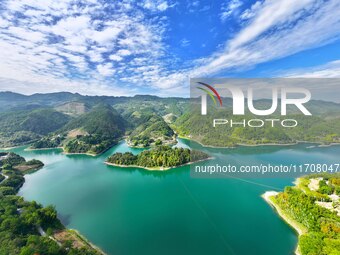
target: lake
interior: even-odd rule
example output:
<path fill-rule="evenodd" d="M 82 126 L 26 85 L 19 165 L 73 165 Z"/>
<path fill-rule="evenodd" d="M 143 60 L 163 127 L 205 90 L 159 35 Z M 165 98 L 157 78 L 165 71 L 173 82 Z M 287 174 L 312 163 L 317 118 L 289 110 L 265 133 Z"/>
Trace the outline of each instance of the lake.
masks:
<path fill-rule="evenodd" d="M 76 229 L 93 243 L 109 254 L 124 255 L 136 254 L 159 255 L 188 254 L 273 255 L 282 255 L 293 254 L 297 243 L 297 237 L 294 231 L 278 217 L 274 210 L 259 196 L 268 190 L 281 190 L 288 185 L 292 185 L 293 178 L 269 179 L 198 179 L 190 177 L 190 166 L 184 166 L 164 172 L 146 171 L 141 169 L 121 168 L 104 165 L 104 160 L 113 153 L 130 151 L 134 153 L 139 153 L 142 149 L 132 149 L 122 142 L 102 155 L 97 157 L 82 155 L 65 155 L 59 150 L 24 151 L 25 147 L 16 148 L 11 150 L 29 159 L 35 158 L 45 162 L 45 167 L 37 172 L 26 176 L 26 181 L 19 194 L 27 200 L 34 200 L 45 205 L 55 205 L 61 220 L 67 227 Z M 270 162 L 274 163 L 283 162 L 295 163 L 320 160 L 335 163 L 340 154 L 340 146 L 321 148 L 308 148 L 308 144 L 288 146 L 239 147 L 234 149 L 202 148 L 199 144 L 194 145 L 214 156 L 216 161 L 237 163 L 244 162 Z M 179 138 L 179 146 L 192 146 L 192 142 Z"/>

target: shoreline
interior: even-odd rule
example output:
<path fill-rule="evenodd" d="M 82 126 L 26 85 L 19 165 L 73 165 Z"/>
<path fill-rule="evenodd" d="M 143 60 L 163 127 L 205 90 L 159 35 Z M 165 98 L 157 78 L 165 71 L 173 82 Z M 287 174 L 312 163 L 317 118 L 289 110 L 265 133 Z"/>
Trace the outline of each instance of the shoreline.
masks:
<path fill-rule="evenodd" d="M 93 249 L 93 250 L 102 255 L 107 255 L 103 250 L 89 241 L 85 236 L 81 234 L 78 230 L 74 229 L 67 228 L 61 221 L 59 217 L 57 215 L 57 217 L 62 225 L 66 231 L 74 232 L 78 238 L 84 242 L 88 247 L 89 248 Z M 24 179 L 22 184 L 21 185 L 16 191 L 14 195 L 15 196 L 22 198 L 25 201 L 30 201 L 25 199 L 22 195 L 19 195 L 20 191 L 20 190 L 26 181 L 26 175 L 30 174 L 31 173 L 36 172 L 42 169 L 46 166 L 44 163 L 43 165 L 27 170 L 22 171 L 17 169 L 16 170 L 20 172 Z M 5 178 L 0 183 L 1 183 L 10 177 L 6 175 L 1 171 L 1 176 L 2 174 Z M 50 239 L 54 240 L 58 245 L 58 241 L 53 238 Z M 1 167 L 0 170 L 3 170 Z M 14 168 L 13 168 L 14 170 L 16 169 Z"/>
<path fill-rule="evenodd" d="M 25 144 L 16 146 L 8 147 L 4 147 L 0 148 L 0 150 L 5 150 L 5 151 L 14 149 L 24 147 L 30 145 L 28 144 Z"/>
<path fill-rule="evenodd" d="M 42 165 L 42 166 L 26 170 L 23 171 L 19 170 L 17 171 L 20 171 L 24 174 L 22 175 L 30 174 L 34 173 L 42 169 L 45 165 Z"/>
<path fill-rule="evenodd" d="M 340 142 L 338 143 L 323 144 L 322 142 L 301 141 L 297 141 L 292 143 L 281 143 L 283 144 L 278 143 L 274 143 L 254 144 L 248 144 L 238 143 L 233 146 L 220 146 L 206 145 L 194 139 L 183 136 L 178 135 L 178 138 L 187 140 L 192 141 L 197 143 L 203 147 L 209 148 L 226 149 L 233 149 L 239 147 L 247 147 L 276 146 L 291 146 L 301 144 L 315 144 L 315 147 L 318 148 L 328 147 L 335 146 L 339 146 L 340 144 Z"/>
<path fill-rule="evenodd" d="M 293 143 L 275 143 L 253 144 L 248 144 L 240 143 L 236 144 L 233 146 L 220 146 L 206 145 L 197 140 L 187 137 L 178 135 L 178 137 L 177 138 L 195 142 L 202 146 L 203 147 L 209 148 L 224 149 L 233 149 L 239 147 L 259 147 L 264 146 L 262 147 L 269 146 L 291 146 L 301 144 L 311 144 L 316 145 L 309 148 L 325 148 L 333 146 L 340 146 L 340 142 L 338 143 L 323 144 L 322 142 L 302 141 L 297 141 Z M 82 153 L 69 153 L 65 152 L 63 147 L 41 148 L 34 149 L 29 147 L 23 150 L 28 151 L 33 151 L 57 149 L 62 149 L 64 154 L 70 154 L 68 155 L 76 154 L 74 155 L 79 154 L 93 156 L 98 156 L 104 153 L 108 150 L 112 148 L 114 146 L 123 141 L 125 141 L 127 145 L 129 148 L 142 149 L 148 149 L 152 147 L 153 146 L 146 147 L 142 147 L 130 146 L 126 139 L 122 139 L 116 144 L 106 149 L 102 152 L 98 154 Z M 24 145 L 20 145 L 12 147 L 0 148 L 0 150 L 9 150 L 18 148 L 22 147 L 27 146 L 30 144 L 26 144 Z M 171 144 L 171 145 L 175 145 L 178 143 L 173 143 L 175 144 Z"/>
<path fill-rule="evenodd" d="M 101 154 L 97 154 L 85 153 L 74 153 L 66 152 L 63 150 L 62 154 L 67 155 L 85 155 L 95 157 L 99 155 Z"/>
<path fill-rule="evenodd" d="M 24 151 L 41 151 L 46 150 L 59 149 L 63 150 L 63 147 L 58 147 L 44 148 L 33 148 L 27 147 L 29 148 L 24 149 Z"/>
<path fill-rule="evenodd" d="M 84 236 L 77 230 L 75 229 L 67 228 L 67 230 L 68 230 L 75 233 L 75 234 L 79 236 L 78 237 L 82 240 L 93 249 L 97 251 L 98 252 L 103 255 L 107 255 L 102 249 L 92 243 Z"/>
<path fill-rule="evenodd" d="M 28 147 L 29 148 L 23 149 L 26 151 L 37 151 L 48 150 L 57 149 L 62 150 L 62 154 L 67 155 L 85 155 L 94 157 L 99 156 L 103 154 L 109 150 L 114 146 L 118 145 L 121 142 L 126 140 L 123 139 L 119 141 L 118 142 L 118 143 L 110 145 L 110 146 L 99 153 L 98 154 L 88 153 L 76 153 L 66 152 L 63 146 L 59 147 L 45 148 L 36 148 L 36 149 Z"/>
<path fill-rule="evenodd" d="M 300 223 L 297 222 L 289 217 L 271 198 L 272 198 L 279 194 L 279 192 L 273 191 L 266 191 L 265 193 L 260 196 L 276 211 L 276 212 L 282 220 L 292 228 L 293 228 L 296 233 L 298 234 L 298 238 L 302 235 L 308 232 L 307 231 L 307 230 L 300 226 Z M 297 246 L 295 252 L 296 255 L 301 255 L 300 249 L 298 245 Z"/>
<path fill-rule="evenodd" d="M 191 162 L 186 163 L 181 165 L 170 167 L 163 168 L 159 167 L 146 167 L 135 165 L 121 165 L 112 163 L 105 161 L 104 164 L 111 166 L 126 168 L 138 168 L 143 169 L 149 171 L 167 171 L 176 168 L 181 167 L 186 165 L 190 165 L 196 163 L 208 160 L 214 159 L 214 157 L 208 157 L 208 158 Z"/>
<path fill-rule="evenodd" d="M 62 147 L 54 147 L 50 148 L 35 148 L 37 149 L 30 148 L 23 149 L 26 151 L 36 151 L 53 150 L 55 149 L 62 150 L 62 154 L 67 155 L 86 155 L 95 157 L 96 156 L 101 155 L 99 154 L 83 153 L 75 153 L 65 152 L 64 148 Z"/>

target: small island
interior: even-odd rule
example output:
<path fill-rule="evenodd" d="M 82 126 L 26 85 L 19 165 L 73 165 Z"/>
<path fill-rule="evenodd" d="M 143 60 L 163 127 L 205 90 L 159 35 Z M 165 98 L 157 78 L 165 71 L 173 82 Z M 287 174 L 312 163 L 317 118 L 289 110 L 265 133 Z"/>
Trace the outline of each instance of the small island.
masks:
<path fill-rule="evenodd" d="M 130 152 L 120 153 L 116 153 L 109 157 L 105 163 L 109 165 L 124 167 L 136 167 L 143 168 L 147 170 L 168 170 L 172 168 L 200 161 L 209 159 L 209 155 L 203 152 L 199 151 L 182 148 L 173 148 L 169 146 L 159 146 L 150 150 L 144 151 L 137 155 L 134 155 Z"/>
<path fill-rule="evenodd" d="M 38 170 L 44 166 L 44 165 L 41 161 L 34 159 L 27 161 L 22 157 L 12 152 L 6 153 L 8 152 L 0 152 L 0 166 L 4 169 L 10 169 L 17 170 L 22 173 L 25 174 L 33 172 Z"/>
<path fill-rule="evenodd" d="M 296 250 L 296 255 L 321 254 L 339 254 L 340 248 L 340 174 L 326 174 L 311 175 L 299 178 L 296 182 L 294 187 L 286 187 L 283 192 L 268 191 L 262 197 L 275 208 L 277 212 L 288 224 L 294 228 L 299 235 L 299 239 L 298 246 Z"/>

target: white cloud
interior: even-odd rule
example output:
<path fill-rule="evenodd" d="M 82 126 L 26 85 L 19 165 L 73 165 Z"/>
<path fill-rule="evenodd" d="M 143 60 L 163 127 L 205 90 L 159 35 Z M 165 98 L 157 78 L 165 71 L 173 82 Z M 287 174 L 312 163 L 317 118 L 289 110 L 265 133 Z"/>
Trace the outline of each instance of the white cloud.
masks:
<path fill-rule="evenodd" d="M 124 49 L 119 50 L 117 53 L 117 54 L 121 56 L 128 56 L 132 54 L 130 50 Z"/>
<path fill-rule="evenodd" d="M 295 78 L 340 78 L 340 60 L 335 60 L 337 61 L 332 61 L 326 64 L 314 67 L 311 67 L 302 69 L 287 71 L 282 73 L 281 76 Z"/>
<path fill-rule="evenodd" d="M 189 40 L 184 38 L 184 39 L 181 40 L 180 44 L 182 47 L 186 47 L 190 45 L 190 41 Z"/>
<path fill-rule="evenodd" d="M 129 22 L 117 22 L 113 23 L 111 22 L 110 26 L 109 26 L 104 29 L 100 31 L 93 31 L 90 36 L 94 40 L 101 45 L 106 45 L 112 43 L 113 40 L 117 39 L 118 35 L 123 31 Z"/>
<path fill-rule="evenodd" d="M 6 20 L 1 18 L 0 16 L 0 28 L 4 28 L 8 27 L 10 23 Z"/>
<path fill-rule="evenodd" d="M 34 82 L 30 81 L 22 81 L 15 79 L 8 79 L 0 78 L 0 85 L 1 83 L 0 91 L 13 91 L 13 88 L 15 88 L 15 92 L 30 95 L 34 93 L 45 93 L 62 92 L 66 91 L 74 93 L 79 93 L 83 95 L 104 95 L 119 96 L 128 95 L 134 92 L 134 90 L 130 88 L 125 90 L 123 87 L 116 84 L 110 84 L 110 86 L 102 83 L 97 82 L 81 81 L 67 80 L 67 82 L 63 79 L 52 79 L 46 80 L 42 79 L 39 81 Z M 45 85 L 49 83 L 49 86 Z M 34 90 L 31 89 L 34 88 Z"/>
<path fill-rule="evenodd" d="M 28 30 L 30 29 L 25 29 L 18 27 L 9 27 L 7 31 L 13 35 L 11 36 L 17 37 L 21 39 L 30 41 L 34 43 L 41 42 L 45 39 L 45 35 L 42 33 L 34 31 Z"/>
<path fill-rule="evenodd" d="M 234 38 L 230 44 L 231 48 L 236 48 L 255 39 L 264 32 L 271 28 L 271 27 L 279 25 L 288 20 L 293 15 L 297 12 L 309 7 L 315 0 L 298 0 L 300 1 L 292 0 L 266 0 L 263 4 L 261 10 L 257 12 L 257 13 L 249 26 L 244 29 Z"/>
<path fill-rule="evenodd" d="M 77 78 L 86 79 L 88 86 L 100 86 L 108 88 L 114 84 L 113 80 L 118 81 L 126 76 L 143 77 L 143 75 L 151 75 L 151 72 L 139 71 L 138 67 L 145 65 L 146 61 L 138 61 L 138 59 L 147 59 L 150 65 L 160 65 L 158 58 L 164 54 L 163 49 L 162 35 L 164 31 L 163 24 L 159 19 L 147 20 L 144 13 L 131 1 L 118 1 L 110 4 L 97 0 L 84 0 L 80 6 L 78 0 L 71 1 L 65 0 L 56 1 L 52 0 L 4 0 L 3 6 L 8 7 L 0 10 L 0 79 L 5 80 L 16 80 L 19 92 L 25 84 L 41 84 L 46 82 L 46 87 L 55 90 L 52 86 L 60 82 L 60 89 L 69 91 L 70 87 L 61 84 L 71 83 L 67 77 L 73 77 L 74 83 L 80 86 L 84 83 L 83 79 L 77 83 Z M 170 7 L 167 1 L 152 1 L 157 11 L 164 11 Z M 130 69 L 120 61 L 128 56 L 137 61 L 131 61 L 132 65 Z M 15 12 L 22 12 L 26 17 L 19 19 Z M 96 93 L 96 89 L 90 89 L 86 90 Z M 3 84 L 0 83 L 0 90 L 3 90 Z M 39 87 L 30 87 L 34 90 Z M 11 90 L 17 90 L 14 86 Z M 129 73 L 124 72 L 129 69 Z"/>
<path fill-rule="evenodd" d="M 123 58 L 121 56 L 115 55 L 110 55 L 109 59 L 114 61 L 118 61 L 118 62 L 122 60 Z"/>
<path fill-rule="evenodd" d="M 260 0 L 260 1 L 255 2 L 251 7 L 250 9 L 246 9 L 240 16 L 240 17 L 242 20 L 246 20 L 254 17 L 262 7 L 263 1 Z"/>
<path fill-rule="evenodd" d="M 145 0 L 142 4 L 142 6 L 146 9 L 153 11 L 161 11 L 161 12 L 166 10 L 170 7 L 167 1 L 161 0 Z"/>
<path fill-rule="evenodd" d="M 303 0 L 299 1 L 287 0 L 259 0 L 241 14 L 242 28 L 234 37 L 223 43 L 219 50 L 208 56 L 179 65 L 184 62 L 175 58 L 164 43 L 167 19 L 161 13 L 174 6 L 170 1 L 149 0 L 138 3 L 129 0 L 123 1 L 115 1 L 109 4 L 96 0 L 83 1 L 81 6 L 77 4 L 78 0 L 71 1 L 67 0 L 3 0 L 8 9 L 0 10 L 0 86 L 3 91 L 3 82 L 14 81 L 13 90 L 24 91 L 23 86 L 32 86 L 25 91 L 35 89 L 40 91 L 55 91 L 59 85 L 59 90 L 76 91 L 76 86 L 79 86 L 79 92 L 98 94 L 107 89 L 109 94 L 120 82 L 131 84 L 138 90 L 146 86 L 151 89 L 165 95 L 172 93 L 183 95 L 189 83 L 189 77 L 211 76 L 227 71 L 249 68 L 257 64 L 287 56 L 294 53 L 329 43 L 340 38 L 340 2 L 336 0 Z M 242 2 L 233 0 L 223 8 L 225 17 L 239 13 Z M 27 17 L 20 20 L 14 12 L 23 12 Z M 325 74 L 327 70 L 312 70 L 317 75 Z M 181 42 L 183 47 L 191 42 L 185 39 Z M 330 67 L 327 74 L 332 75 Z M 96 92 L 96 86 L 102 88 Z M 198 1 L 195 7 L 199 6 Z M 44 90 L 42 84 L 46 86 Z"/>
<path fill-rule="evenodd" d="M 78 34 L 83 34 L 84 30 L 89 28 L 91 19 L 91 17 L 87 16 L 82 16 L 72 17 L 68 17 L 59 21 L 56 25 L 51 28 L 51 31 L 55 33 L 53 34 L 59 35 L 64 37 L 77 35 Z"/>
<path fill-rule="evenodd" d="M 168 8 L 169 7 L 167 2 L 165 1 L 164 1 L 160 3 L 157 7 L 158 10 L 163 11 L 167 10 Z"/>
<path fill-rule="evenodd" d="M 243 4 L 241 0 L 232 0 L 222 6 L 222 11 L 220 15 L 221 20 L 224 21 L 235 12 L 238 8 L 242 6 Z"/>
<path fill-rule="evenodd" d="M 174 88 L 174 90 L 179 90 L 183 84 L 189 85 L 189 77 L 210 77 L 223 71 L 251 68 L 254 65 L 283 57 L 308 49 L 324 45 L 340 38 L 340 2 L 336 0 L 331 0 L 320 4 L 319 0 L 310 1 L 304 0 L 299 2 L 288 0 L 266 0 L 263 4 L 263 8 L 253 8 L 254 12 L 251 22 L 232 39 L 226 42 L 226 47 L 222 50 L 209 57 L 203 58 L 196 62 L 197 64 L 191 68 L 167 74 L 166 76 L 157 78 L 154 86 L 167 90 Z M 336 69 L 325 71 L 314 72 L 314 78 L 318 75 L 335 75 Z M 276 11 L 278 7 L 282 7 L 280 11 Z M 261 27 L 260 19 L 263 23 Z"/>
<path fill-rule="evenodd" d="M 102 75 L 105 76 L 112 76 L 115 72 L 116 71 L 112 69 L 113 67 L 112 63 L 108 63 L 103 65 L 102 64 L 98 65 L 97 68 L 98 72 Z"/>
<path fill-rule="evenodd" d="M 306 0 L 304 5 L 300 5 L 304 1 L 299 1 L 298 5 L 295 1 L 287 0 L 275 0 L 275 5 L 272 0 L 267 0 L 266 7 L 260 10 L 253 19 L 254 21 L 247 26 L 229 42 L 224 50 L 215 54 L 209 58 L 206 58 L 201 66 L 192 69 L 188 75 L 197 76 L 211 75 L 224 70 L 230 70 L 234 68 L 246 68 L 264 62 L 290 55 L 300 51 L 323 45 L 340 38 L 340 2 L 336 0 L 331 0 L 315 9 L 315 5 L 318 1 L 311 2 Z M 312 9 L 312 13 L 303 18 L 293 14 L 299 11 L 303 12 Z M 259 21 L 271 15 L 276 17 L 269 19 L 267 25 L 261 27 Z M 284 6 L 286 7 L 277 14 L 273 14 L 278 6 Z M 273 29 L 271 33 L 266 33 L 269 29 Z M 285 27 L 280 26 L 285 22 L 287 22 Z M 283 10 L 287 10 L 284 14 Z"/>

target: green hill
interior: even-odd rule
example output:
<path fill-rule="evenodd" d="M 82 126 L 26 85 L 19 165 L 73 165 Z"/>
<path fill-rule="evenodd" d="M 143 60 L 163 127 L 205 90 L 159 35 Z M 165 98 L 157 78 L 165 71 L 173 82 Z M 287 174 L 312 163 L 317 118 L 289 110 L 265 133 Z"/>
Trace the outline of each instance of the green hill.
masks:
<path fill-rule="evenodd" d="M 298 121 L 298 126 L 294 128 L 284 128 L 279 124 L 272 128 L 270 123 L 261 128 L 245 127 L 238 125 L 232 127 L 230 125 L 218 125 L 213 128 L 213 119 L 231 119 L 235 122 L 240 122 L 251 119 L 265 119 L 267 117 L 255 116 L 249 113 L 243 116 L 234 116 L 229 108 L 225 109 L 215 108 L 211 106 L 209 109 L 210 112 L 205 116 L 201 115 L 199 107 L 191 111 L 184 114 L 177 119 L 172 126 L 180 135 L 188 137 L 205 145 L 225 147 L 241 144 L 253 145 L 260 144 L 271 144 L 269 143 L 281 144 L 294 143 L 300 141 L 305 141 L 326 144 L 340 142 L 340 118 L 335 115 L 329 115 L 336 117 L 330 118 L 328 114 L 324 114 L 325 108 L 319 110 L 321 115 L 316 114 L 312 116 L 306 116 L 299 114 L 291 114 L 287 119 L 294 119 Z M 286 119 L 278 115 L 272 115 L 269 119 Z M 338 113 L 340 113 L 340 108 L 338 104 Z M 334 106 L 331 111 L 335 111 Z"/>
<path fill-rule="evenodd" d="M 66 152 L 71 153 L 78 153 L 99 154 L 118 142 L 116 141 L 124 135 L 126 123 L 122 117 L 109 105 L 101 104 L 94 107 L 91 111 L 73 119 L 54 134 L 44 138 L 32 145 L 33 149 L 56 147 L 63 147 Z"/>
<path fill-rule="evenodd" d="M 5 147 L 16 146 L 29 143 L 40 138 L 41 137 L 57 130 L 64 126 L 70 119 L 67 115 L 56 111 L 52 109 L 46 108 L 48 109 L 38 109 L 31 111 L 13 111 L 2 113 L 0 113 L 0 147 Z"/>
<path fill-rule="evenodd" d="M 151 145 L 170 144 L 174 142 L 174 130 L 181 135 L 189 137 L 206 145 L 219 146 L 234 146 L 238 144 L 247 144 L 292 143 L 299 141 L 319 142 L 326 144 L 334 142 L 340 142 L 340 103 L 312 100 L 305 105 L 313 113 L 312 117 L 298 115 L 300 111 L 293 107 L 289 111 L 289 118 L 296 118 L 300 125 L 294 129 L 271 128 L 247 128 L 220 126 L 212 129 L 212 122 L 214 118 L 232 119 L 238 121 L 244 118 L 232 116 L 231 111 L 232 99 L 223 97 L 223 111 L 209 107 L 209 112 L 214 111 L 203 119 L 198 112 L 190 110 L 192 100 L 185 98 L 161 98 L 156 96 L 140 95 L 131 97 L 93 96 L 83 96 L 78 94 L 66 93 L 37 94 L 29 96 L 8 92 L 0 92 L 0 147 L 8 147 L 35 142 L 33 148 L 57 147 L 62 145 L 68 152 L 90 152 L 95 154 L 109 147 L 126 134 L 129 136 L 127 140 L 131 146 L 146 147 Z M 262 99 L 254 102 L 256 109 L 266 109 L 270 107 L 271 100 Z M 245 119 L 258 118 L 247 113 L 244 117 Z M 276 113 L 271 118 L 283 118 Z"/>
<path fill-rule="evenodd" d="M 174 138 L 175 133 L 164 120 L 163 118 L 155 114 L 144 114 L 139 112 L 135 112 L 130 116 L 129 121 L 136 124 L 136 126 L 130 134 L 128 140 L 129 146 L 142 147 L 146 147 L 154 145 L 167 144 L 172 144 L 176 143 L 175 136 Z"/>
<path fill-rule="evenodd" d="M 120 137 L 124 134 L 126 122 L 124 120 L 115 109 L 113 109 L 110 105 L 104 104 L 100 104 L 95 106 L 91 111 L 69 122 L 62 130 L 67 130 L 67 131 L 80 128 L 90 134 L 96 134 L 116 138 Z"/>
<path fill-rule="evenodd" d="M 80 102 L 68 102 L 63 104 L 62 104 L 55 107 L 54 109 L 65 114 L 67 114 L 71 116 L 78 116 L 83 114 L 89 111 L 89 108 L 87 104 Z"/>

